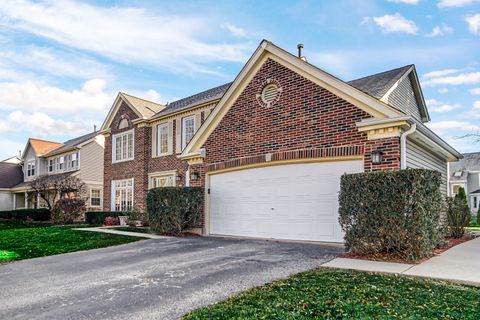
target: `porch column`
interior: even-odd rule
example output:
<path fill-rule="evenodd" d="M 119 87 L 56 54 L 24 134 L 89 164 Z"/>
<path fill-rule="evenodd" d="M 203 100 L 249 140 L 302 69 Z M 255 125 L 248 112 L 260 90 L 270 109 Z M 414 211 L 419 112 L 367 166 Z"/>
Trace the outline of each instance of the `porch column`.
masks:
<path fill-rule="evenodd" d="M 36 207 L 37 209 L 40 208 L 40 196 L 38 192 L 36 196 L 37 198 Z"/>
<path fill-rule="evenodd" d="M 16 193 L 13 193 L 13 209 L 16 209 Z"/>
<path fill-rule="evenodd" d="M 24 203 L 24 208 L 28 208 L 28 192 L 25 192 Z"/>

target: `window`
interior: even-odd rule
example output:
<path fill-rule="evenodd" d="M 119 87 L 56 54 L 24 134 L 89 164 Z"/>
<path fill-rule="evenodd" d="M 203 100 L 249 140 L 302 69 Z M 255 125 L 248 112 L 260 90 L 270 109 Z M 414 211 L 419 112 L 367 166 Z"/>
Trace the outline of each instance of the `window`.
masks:
<path fill-rule="evenodd" d="M 69 165 L 71 169 L 77 169 L 78 167 L 78 153 L 74 153 L 69 156 Z"/>
<path fill-rule="evenodd" d="M 101 206 L 101 191 L 98 189 L 92 189 L 90 192 L 90 206 L 93 207 L 97 207 Z"/>
<path fill-rule="evenodd" d="M 473 199 L 473 206 L 476 210 L 478 204 L 477 201 L 477 196 L 474 196 Z"/>
<path fill-rule="evenodd" d="M 161 124 L 157 126 L 157 156 L 159 156 L 164 155 L 168 153 L 168 124 Z"/>
<path fill-rule="evenodd" d="M 113 162 L 117 162 L 131 160 L 134 158 L 133 154 L 134 143 L 133 141 L 134 137 L 133 130 L 124 133 L 118 134 L 113 136 L 113 142 L 112 146 L 113 150 L 112 149 Z"/>
<path fill-rule="evenodd" d="M 461 186 L 459 185 L 453 185 L 453 193 L 456 194 L 457 194 L 459 189 Z"/>
<path fill-rule="evenodd" d="M 117 211 L 130 211 L 133 207 L 133 179 L 122 180 L 112 181 L 112 195 L 113 197 L 112 210 Z"/>
<path fill-rule="evenodd" d="M 191 116 L 182 119 L 182 149 L 184 149 L 193 137 L 195 132 L 195 116 Z"/>
<path fill-rule="evenodd" d="M 48 159 L 48 172 L 50 172 L 50 173 L 54 171 L 54 159 L 50 159 L 49 161 Z"/>
<path fill-rule="evenodd" d="M 171 187 L 175 186 L 175 177 L 176 177 L 175 173 L 171 173 L 167 174 L 163 174 L 150 177 L 150 188 Z"/>
<path fill-rule="evenodd" d="M 118 129 L 122 129 L 127 128 L 129 127 L 129 123 L 127 119 L 125 118 L 123 119 L 119 122 Z"/>
<path fill-rule="evenodd" d="M 62 156 L 58 158 L 58 161 L 57 170 L 60 171 L 65 169 L 65 158 L 66 157 Z"/>
<path fill-rule="evenodd" d="M 33 161 L 34 162 L 29 162 L 27 165 L 27 177 L 35 176 L 35 162 Z"/>

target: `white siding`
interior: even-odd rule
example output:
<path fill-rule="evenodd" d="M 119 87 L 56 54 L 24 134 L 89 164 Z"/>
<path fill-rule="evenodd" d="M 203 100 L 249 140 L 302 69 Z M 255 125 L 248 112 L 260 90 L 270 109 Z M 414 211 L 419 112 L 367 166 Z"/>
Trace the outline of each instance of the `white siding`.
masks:
<path fill-rule="evenodd" d="M 442 176 L 441 190 L 446 196 L 447 192 L 447 161 L 441 159 L 427 150 L 423 147 L 416 144 L 407 139 L 407 154 L 406 160 L 407 168 L 423 168 L 427 169 L 436 170 L 440 172 Z"/>
<path fill-rule="evenodd" d="M 90 182 L 99 182 L 103 184 L 104 164 L 104 136 L 97 136 L 96 140 L 93 141 L 85 145 L 81 148 L 79 153 L 80 157 L 80 177 L 83 181 Z"/>
<path fill-rule="evenodd" d="M 421 121 L 421 116 L 415 95 L 413 89 L 411 82 L 408 76 L 403 79 L 393 91 L 389 95 L 387 100 L 389 104 L 399 109 Z"/>
<path fill-rule="evenodd" d="M 0 210 L 8 210 L 13 209 L 13 193 L 12 193 L 9 191 L 1 191 L 0 189 Z"/>

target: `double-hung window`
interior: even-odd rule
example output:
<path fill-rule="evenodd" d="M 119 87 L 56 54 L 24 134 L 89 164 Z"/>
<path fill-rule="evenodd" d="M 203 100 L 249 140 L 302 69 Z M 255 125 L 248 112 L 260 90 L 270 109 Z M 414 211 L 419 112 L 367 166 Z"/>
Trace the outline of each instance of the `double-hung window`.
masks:
<path fill-rule="evenodd" d="M 35 176 L 35 163 L 34 161 L 32 162 L 27 163 L 27 177 Z"/>
<path fill-rule="evenodd" d="M 175 172 L 171 172 L 169 173 L 163 173 L 151 175 L 150 178 L 149 188 L 173 187 L 175 186 L 176 173 Z"/>
<path fill-rule="evenodd" d="M 77 169 L 78 167 L 78 153 L 73 153 L 75 154 L 71 154 L 70 157 L 69 162 L 70 160 L 70 168 L 73 169 Z"/>
<path fill-rule="evenodd" d="M 167 154 L 168 152 L 168 124 L 159 124 L 157 127 L 157 156 L 161 156 Z"/>
<path fill-rule="evenodd" d="M 133 179 L 127 179 L 121 180 L 112 181 L 112 193 L 113 197 L 112 206 L 112 210 L 117 211 L 125 212 L 131 210 L 133 207 Z"/>
<path fill-rule="evenodd" d="M 93 207 L 97 207 L 101 206 L 101 190 L 99 189 L 91 189 L 90 194 L 90 206 Z"/>
<path fill-rule="evenodd" d="M 113 136 L 112 153 L 113 162 L 118 162 L 130 160 L 133 160 L 134 156 L 134 135 L 133 130 L 131 130 L 123 133 L 117 134 Z"/>
<path fill-rule="evenodd" d="M 182 150 L 184 149 L 193 137 L 195 133 L 195 116 L 190 116 L 182 119 Z"/>
<path fill-rule="evenodd" d="M 54 172 L 54 159 L 50 159 L 49 161 L 48 159 L 48 172 L 50 173 Z"/>
<path fill-rule="evenodd" d="M 62 156 L 58 158 L 58 169 L 59 171 L 63 171 L 65 168 L 65 158 L 66 157 Z"/>

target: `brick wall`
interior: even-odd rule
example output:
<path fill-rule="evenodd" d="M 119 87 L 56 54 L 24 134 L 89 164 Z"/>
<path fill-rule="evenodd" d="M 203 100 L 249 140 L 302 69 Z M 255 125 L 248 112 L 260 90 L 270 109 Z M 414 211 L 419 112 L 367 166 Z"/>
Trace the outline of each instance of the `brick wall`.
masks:
<path fill-rule="evenodd" d="M 365 154 L 365 171 L 381 169 L 399 169 L 400 160 L 399 143 L 399 138 L 391 138 L 384 140 L 368 141 L 365 133 L 359 133 L 355 124 L 363 119 L 372 118 L 369 114 L 289 69 L 272 60 L 268 59 L 257 73 L 208 139 L 204 145 L 207 155 L 205 161 L 207 168 L 214 164 L 221 164 L 237 159 L 248 157 L 261 157 L 267 154 L 273 154 L 293 150 L 305 150 L 294 155 L 293 158 L 301 158 L 311 150 L 318 150 L 340 146 L 352 146 L 363 145 Z M 281 98 L 271 107 L 261 106 L 257 100 L 257 94 L 260 94 L 267 79 L 272 79 L 282 87 Z M 372 165 L 369 152 L 378 148 L 384 151 L 385 163 L 380 165 Z"/>

